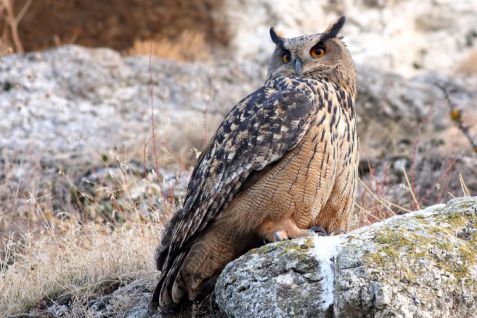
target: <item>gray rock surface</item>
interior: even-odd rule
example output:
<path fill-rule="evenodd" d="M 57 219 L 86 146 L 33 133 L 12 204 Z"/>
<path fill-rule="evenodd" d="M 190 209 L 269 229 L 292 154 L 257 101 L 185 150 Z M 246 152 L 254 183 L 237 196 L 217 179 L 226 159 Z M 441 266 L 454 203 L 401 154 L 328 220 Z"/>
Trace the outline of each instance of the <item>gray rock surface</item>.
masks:
<path fill-rule="evenodd" d="M 5 213 L 29 214 L 37 205 L 48 211 L 71 212 L 76 210 L 72 205 L 71 189 L 77 190 L 85 175 L 98 168 L 128 164 L 132 166 L 145 161 L 144 152 L 151 163 L 153 148 L 151 140 L 151 104 L 153 105 L 157 147 L 161 157 L 160 168 L 166 168 L 161 174 L 176 175 L 178 160 L 193 158 L 191 147 L 202 148 L 221 119 L 230 107 L 258 85 L 257 81 L 263 75 L 254 64 L 219 64 L 213 65 L 177 62 L 145 57 L 134 57 L 124 58 L 118 53 L 109 49 L 88 49 L 76 46 L 66 46 L 44 52 L 2 57 L 0 64 L 0 111 L 2 115 L 0 122 L 0 204 Z M 174 170 L 166 169 L 169 163 L 174 161 Z M 31 197 L 39 200 L 32 206 Z M 0 227 L 6 221 L 0 217 Z"/>
<path fill-rule="evenodd" d="M 227 0 L 217 18 L 225 23 L 219 25 L 230 25 L 229 34 L 233 55 L 248 60 L 253 59 L 264 62 L 274 47 L 268 39 L 268 28 L 274 26 L 288 36 L 322 31 L 340 15 L 347 15 L 348 21 L 342 32 L 355 60 L 361 64 L 371 65 L 379 69 L 407 76 L 411 76 L 424 71 L 452 73 L 469 52 L 477 48 L 477 2 L 473 1 L 420 0 L 394 1 L 370 0 L 322 1 L 306 0 L 302 1 L 284 0 L 278 2 L 271 0 Z"/>
<path fill-rule="evenodd" d="M 238 259 L 228 264 L 218 279 L 215 291 L 219 307 L 230 317 L 431 317 L 473 317 L 477 308 L 477 197 L 455 199 L 446 204 L 436 205 L 425 210 L 391 218 L 340 236 L 307 238 L 270 244 L 251 251 Z"/>
<path fill-rule="evenodd" d="M 34 148 L 38 153 L 59 156 L 67 152 L 84 152 L 93 149 L 110 148 L 112 144 L 118 147 L 137 142 L 149 130 L 151 101 L 154 105 L 158 128 L 163 130 L 168 122 L 173 125 L 187 121 L 203 121 L 205 108 L 210 116 L 219 113 L 223 115 L 231 105 L 243 97 L 243 91 L 251 91 L 255 87 L 260 74 L 252 64 L 210 66 L 201 64 L 181 63 L 153 58 L 150 62 L 148 57 L 135 57 L 123 58 L 116 52 L 109 49 L 90 49 L 74 46 L 66 46 L 50 51 L 3 57 L 0 66 L 0 80 L 2 91 L 0 106 L 3 116 L 0 127 L 1 142 L 8 145 L 14 140 L 23 149 Z M 153 92 L 150 96 L 151 80 Z"/>
<path fill-rule="evenodd" d="M 71 295 L 63 295 L 56 299 L 52 300 L 50 305 L 43 310 L 30 313 L 36 317 L 43 317 L 49 315 L 55 317 L 79 317 L 102 318 L 112 317 L 135 318 L 159 318 L 164 317 L 159 313 L 149 309 L 149 303 L 158 274 L 145 274 L 142 278 L 127 282 L 111 282 L 111 285 L 119 285 L 110 292 L 103 295 L 97 295 L 88 300 L 87 305 L 75 303 L 75 298 Z"/>

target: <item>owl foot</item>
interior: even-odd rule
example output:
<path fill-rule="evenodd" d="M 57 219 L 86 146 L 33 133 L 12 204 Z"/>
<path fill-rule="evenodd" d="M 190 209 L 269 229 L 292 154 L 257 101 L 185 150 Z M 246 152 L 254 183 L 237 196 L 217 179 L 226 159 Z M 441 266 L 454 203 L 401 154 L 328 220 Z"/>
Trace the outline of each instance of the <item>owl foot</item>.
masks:
<path fill-rule="evenodd" d="M 288 235 L 285 231 L 278 231 L 271 233 L 271 235 L 264 236 L 262 242 L 264 245 L 270 243 L 283 241 L 288 240 L 290 239 Z"/>
<path fill-rule="evenodd" d="M 258 234 L 263 238 L 264 243 L 278 242 L 281 241 L 314 235 L 316 234 L 308 229 L 300 229 L 290 218 L 285 220 L 277 221 L 266 221 L 262 223 L 258 230 Z"/>
<path fill-rule="evenodd" d="M 309 229 L 312 234 L 320 236 L 327 236 L 329 235 L 326 230 L 319 226 L 315 226 Z"/>

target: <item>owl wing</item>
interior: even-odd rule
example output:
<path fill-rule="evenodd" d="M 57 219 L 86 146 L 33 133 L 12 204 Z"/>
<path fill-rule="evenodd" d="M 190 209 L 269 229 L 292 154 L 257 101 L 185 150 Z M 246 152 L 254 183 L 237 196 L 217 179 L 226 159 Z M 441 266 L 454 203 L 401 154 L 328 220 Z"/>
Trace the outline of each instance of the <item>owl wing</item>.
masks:
<path fill-rule="evenodd" d="M 168 244 L 168 256 L 176 254 L 186 243 L 207 227 L 227 205 L 240 190 L 242 185 L 253 172 L 259 171 L 282 158 L 286 152 L 294 148 L 300 141 L 307 131 L 317 110 L 317 103 L 309 89 L 304 89 L 303 85 L 289 85 L 284 86 L 279 82 L 271 87 L 263 87 L 250 95 L 237 104 L 226 117 L 218 129 L 206 150 L 201 156 L 192 174 L 188 187 L 188 193 L 183 207 L 174 217 Z"/>

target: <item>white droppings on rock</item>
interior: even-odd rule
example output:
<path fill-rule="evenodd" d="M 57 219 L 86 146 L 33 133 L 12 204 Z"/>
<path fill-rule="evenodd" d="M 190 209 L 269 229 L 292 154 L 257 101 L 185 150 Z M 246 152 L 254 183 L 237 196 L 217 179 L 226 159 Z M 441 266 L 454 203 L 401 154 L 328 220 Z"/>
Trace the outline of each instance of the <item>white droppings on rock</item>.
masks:
<path fill-rule="evenodd" d="M 318 237 L 314 238 L 314 248 L 309 251 L 320 263 L 320 270 L 323 280 L 322 284 L 323 288 L 323 302 L 321 306 L 322 310 L 327 310 L 334 302 L 334 283 L 335 279 L 334 264 L 334 260 L 338 253 L 343 242 L 343 237 L 340 235 L 336 236 L 332 236 Z"/>

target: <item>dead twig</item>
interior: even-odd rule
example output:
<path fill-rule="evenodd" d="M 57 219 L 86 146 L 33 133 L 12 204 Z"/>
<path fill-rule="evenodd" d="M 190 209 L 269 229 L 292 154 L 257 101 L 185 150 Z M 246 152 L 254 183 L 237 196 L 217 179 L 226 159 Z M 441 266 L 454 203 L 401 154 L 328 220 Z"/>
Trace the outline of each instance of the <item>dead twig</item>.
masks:
<path fill-rule="evenodd" d="M 464 196 L 469 197 L 471 196 L 470 192 L 468 188 L 462 175 L 463 174 L 459 174 L 459 179 L 460 183 Z"/>
<path fill-rule="evenodd" d="M 463 113 L 462 109 L 459 109 L 452 100 L 450 94 L 449 90 L 443 84 L 439 83 L 434 83 L 436 87 L 437 87 L 443 92 L 449 111 L 450 117 L 457 127 L 463 134 L 469 142 L 474 152 L 477 153 L 477 138 L 472 137 L 470 130 L 471 126 L 466 126 L 463 122 L 462 118 Z"/>
<path fill-rule="evenodd" d="M 421 210 L 421 208 L 415 194 L 411 183 L 406 172 L 405 168 L 403 167 L 402 166 L 402 170 L 407 183 L 409 189 L 415 205 L 415 207 L 417 210 Z"/>
<path fill-rule="evenodd" d="M 17 15 L 15 16 L 13 5 L 13 0 L 3 0 L 3 4 L 7 13 L 7 22 L 10 28 L 12 39 L 14 43 L 16 52 L 19 53 L 23 53 L 24 51 L 23 45 L 20 39 L 18 32 L 18 26 L 20 22 L 23 18 L 31 4 L 33 0 L 27 0 L 22 7 Z"/>
<path fill-rule="evenodd" d="M 148 67 L 149 71 L 149 94 L 151 114 L 151 140 L 152 144 L 155 167 L 156 173 L 159 173 L 158 155 L 157 146 L 156 134 L 154 114 L 154 84 L 152 70 L 152 42 L 150 46 L 149 63 Z"/>

